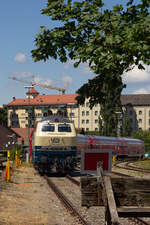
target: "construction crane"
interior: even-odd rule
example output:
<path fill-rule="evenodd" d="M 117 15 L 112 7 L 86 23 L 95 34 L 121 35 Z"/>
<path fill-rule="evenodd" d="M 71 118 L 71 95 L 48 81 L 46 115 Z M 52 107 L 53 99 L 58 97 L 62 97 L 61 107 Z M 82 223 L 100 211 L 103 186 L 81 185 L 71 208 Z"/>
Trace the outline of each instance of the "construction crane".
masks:
<path fill-rule="evenodd" d="M 33 87 L 36 86 L 43 88 L 45 88 L 57 90 L 60 92 L 62 92 L 62 94 L 65 94 L 66 88 L 67 87 L 62 88 L 58 88 L 51 85 L 45 84 L 40 83 L 40 82 L 33 81 L 29 81 L 13 76 L 11 76 L 7 78 L 18 81 L 32 85 Z"/>

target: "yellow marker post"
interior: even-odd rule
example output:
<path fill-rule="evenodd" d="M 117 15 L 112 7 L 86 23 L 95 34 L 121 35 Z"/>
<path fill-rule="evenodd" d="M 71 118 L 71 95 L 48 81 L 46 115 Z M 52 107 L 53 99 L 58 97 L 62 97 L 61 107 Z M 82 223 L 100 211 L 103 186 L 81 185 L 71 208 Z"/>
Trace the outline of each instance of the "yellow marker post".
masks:
<path fill-rule="evenodd" d="M 116 156 L 114 154 L 113 156 L 113 162 L 117 161 L 116 160 Z"/>
<path fill-rule="evenodd" d="M 18 152 L 16 150 L 15 161 L 15 166 L 17 169 L 19 165 L 18 164 Z"/>
<path fill-rule="evenodd" d="M 10 180 L 10 153 L 8 150 L 7 155 L 7 162 L 5 172 L 5 177 L 7 182 L 11 181 Z"/>

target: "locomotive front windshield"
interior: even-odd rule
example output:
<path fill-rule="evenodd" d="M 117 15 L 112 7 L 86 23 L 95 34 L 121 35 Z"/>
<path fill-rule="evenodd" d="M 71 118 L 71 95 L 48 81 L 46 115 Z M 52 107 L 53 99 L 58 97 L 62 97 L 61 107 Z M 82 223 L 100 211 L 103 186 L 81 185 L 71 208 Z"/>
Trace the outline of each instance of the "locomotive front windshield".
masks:
<path fill-rule="evenodd" d="M 53 124 L 44 124 L 42 127 L 42 132 L 54 132 L 55 130 L 55 125 Z"/>
<path fill-rule="evenodd" d="M 70 124 L 57 124 L 59 125 L 53 124 L 43 124 L 41 130 L 43 132 L 71 132 L 71 128 Z"/>
<path fill-rule="evenodd" d="M 58 132 L 71 132 L 71 129 L 70 124 L 58 124 Z"/>

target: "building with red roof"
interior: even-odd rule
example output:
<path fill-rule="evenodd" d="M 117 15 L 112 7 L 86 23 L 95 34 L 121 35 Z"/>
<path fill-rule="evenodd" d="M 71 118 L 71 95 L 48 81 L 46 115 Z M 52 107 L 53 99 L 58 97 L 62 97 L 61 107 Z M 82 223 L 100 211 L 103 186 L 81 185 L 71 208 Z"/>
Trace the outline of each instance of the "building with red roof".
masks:
<path fill-rule="evenodd" d="M 66 114 L 70 119 L 74 121 L 76 127 L 78 127 L 78 123 L 77 119 L 78 115 L 78 108 L 76 104 L 76 98 L 77 94 L 67 94 L 45 95 L 40 95 L 34 88 L 30 88 L 26 94 L 26 98 L 22 99 L 18 99 L 14 98 L 13 99 L 8 105 L 8 125 L 9 127 L 18 128 L 24 128 L 33 127 L 35 122 L 40 120 L 43 117 L 45 117 L 52 114 L 62 113 L 65 117 Z"/>
<path fill-rule="evenodd" d="M 26 93 L 26 97 L 23 99 L 18 99 L 14 98 L 8 105 L 8 126 L 14 129 L 19 135 L 26 131 L 27 132 L 20 136 L 26 139 L 29 132 L 29 129 L 34 127 L 34 124 L 38 121 L 43 117 L 54 114 L 60 113 L 65 116 L 67 116 L 70 120 L 74 121 L 75 127 L 78 129 L 84 128 L 85 131 L 98 131 L 99 127 L 100 106 L 99 104 L 95 105 L 91 110 L 89 107 L 89 102 L 86 98 L 84 105 L 78 106 L 76 100 L 77 94 L 66 94 L 46 95 L 42 95 L 33 88 L 32 88 Z M 121 101 L 124 108 L 125 109 L 131 123 L 131 129 L 134 130 L 142 129 L 143 130 L 150 130 L 150 94 L 143 94 L 139 95 L 121 95 Z M 24 128 L 24 131 L 19 130 Z"/>

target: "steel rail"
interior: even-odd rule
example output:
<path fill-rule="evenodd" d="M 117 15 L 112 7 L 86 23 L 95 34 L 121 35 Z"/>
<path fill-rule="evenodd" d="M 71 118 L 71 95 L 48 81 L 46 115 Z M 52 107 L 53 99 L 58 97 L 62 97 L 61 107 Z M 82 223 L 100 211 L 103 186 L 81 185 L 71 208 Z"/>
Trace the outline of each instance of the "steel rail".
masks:
<path fill-rule="evenodd" d="M 68 179 L 73 183 L 78 186 L 80 186 L 80 181 L 79 181 L 75 179 L 69 175 L 66 175 L 67 180 Z"/>
<path fill-rule="evenodd" d="M 114 164 L 115 167 L 126 170 L 135 171 L 139 172 L 146 173 L 150 174 L 150 170 L 142 168 L 136 167 L 129 165 L 131 162 L 124 162 L 120 163 Z M 123 163 L 127 163 L 124 165 L 124 167 L 118 165 Z"/>
<path fill-rule="evenodd" d="M 138 217 L 135 218 L 135 217 L 131 218 L 128 218 L 128 220 L 133 221 L 136 223 L 134 224 L 143 225 L 149 225 L 150 223 L 145 221 L 142 219 Z M 122 172 L 111 172 L 116 175 L 130 177 L 135 177 L 130 175 L 129 175 L 121 173 Z M 120 168 L 126 169 L 127 171 L 127 168 L 119 167 Z"/>
<path fill-rule="evenodd" d="M 71 213 L 72 214 L 78 218 L 80 222 L 84 225 L 91 225 L 86 221 L 84 219 L 76 209 L 73 205 L 66 197 L 58 188 L 47 176 L 44 176 L 44 177 L 46 180 L 48 184 L 58 197 L 64 205 Z"/>
<path fill-rule="evenodd" d="M 128 161 L 127 165 L 127 169 L 140 172 L 146 173 L 150 173 L 150 170 L 148 169 L 143 168 L 130 165 L 128 164 L 130 164 Z"/>

